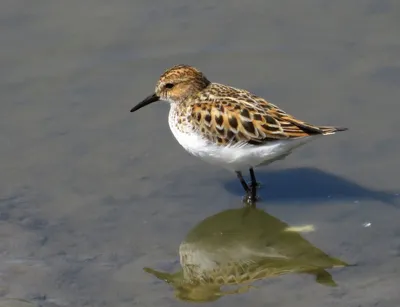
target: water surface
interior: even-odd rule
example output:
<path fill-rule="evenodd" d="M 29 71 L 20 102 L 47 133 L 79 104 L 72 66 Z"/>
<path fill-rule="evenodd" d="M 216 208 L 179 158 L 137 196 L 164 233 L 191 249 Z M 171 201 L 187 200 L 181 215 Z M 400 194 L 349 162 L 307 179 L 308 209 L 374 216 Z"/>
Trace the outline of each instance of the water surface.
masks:
<path fill-rule="evenodd" d="M 400 256 L 399 158 L 400 138 L 398 132 L 400 65 L 400 3 L 394 0 L 330 1 L 315 0 L 255 1 L 248 3 L 237 1 L 112 1 L 19 1 L 1 1 L 0 8 L 1 31 L 0 72 L 1 107 L 0 118 L 0 305 L 29 304 L 44 306 L 175 306 L 191 304 L 177 299 L 171 286 L 144 271 L 145 266 L 171 274 L 180 269 L 178 248 L 189 232 L 204 219 L 229 209 L 240 209 L 241 189 L 233 174 L 206 164 L 188 155 L 172 137 L 167 124 L 168 105 L 161 103 L 130 114 L 130 107 L 152 92 L 157 78 L 166 68 L 179 63 L 191 64 L 201 69 L 210 80 L 250 90 L 300 118 L 316 124 L 347 126 L 351 130 L 312 143 L 300 149 L 285 160 L 259 170 L 258 176 L 264 185 L 259 209 L 290 226 L 313 224 L 316 231 L 301 234 L 303 239 L 328 255 L 357 266 L 327 270 L 338 287 L 327 287 L 315 282 L 313 275 L 290 273 L 256 281 L 256 287 L 242 293 L 224 296 L 208 304 L 215 306 L 397 306 L 400 299 L 398 291 Z"/>

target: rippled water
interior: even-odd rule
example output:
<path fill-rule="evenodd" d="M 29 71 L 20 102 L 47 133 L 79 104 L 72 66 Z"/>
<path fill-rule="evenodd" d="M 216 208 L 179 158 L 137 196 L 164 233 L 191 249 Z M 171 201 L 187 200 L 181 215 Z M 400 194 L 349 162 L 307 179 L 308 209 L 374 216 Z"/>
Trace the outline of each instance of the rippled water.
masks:
<path fill-rule="evenodd" d="M 397 306 L 399 301 L 400 234 L 399 165 L 400 138 L 397 132 L 400 91 L 400 36 L 400 3 L 396 1 L 252 1 L 248 3 L 237 1 L 112 1 L 8 1 L 0 2 L 0 79 L 1 101 L 0 126 L 0 306 L 188 306 L 190 298 L 202 298 L 214 306 Z M 247 211 L 241 207 L 241 188 L 234 175 L 206 164 L 188 155 L 172 137 L 167 124 L 168 105 L 159 103 L 132 115 L 129 111 L 132 106 L 152 92 L 158 76 L 167 68 L 177 63 L 196 65 L 210 80 L 250 90 L 300 118 L 316 124 L 347 126 L 349 131 L 316 141 L 298 150 L 285 160 L 258 170 L 258 178 L 263 184 L 258 211 Z M 195 278 L 183 279 L 186 263 L 193 265 L 195 276 L 205 276 L 220 284 L 198 286 Z M 194 252 L 195 258 L 179 264 L 179 252 L 183 246 Z M 310 232 L 286 232 L 287 227 L 312 225 Z M 335 268 L 320 259 L 344 262 L 352 266 Z M 233 284 L 237 276 L 249 276 L 247 283 Z M 216 224 L 200 231 L 210 221 Z"/>

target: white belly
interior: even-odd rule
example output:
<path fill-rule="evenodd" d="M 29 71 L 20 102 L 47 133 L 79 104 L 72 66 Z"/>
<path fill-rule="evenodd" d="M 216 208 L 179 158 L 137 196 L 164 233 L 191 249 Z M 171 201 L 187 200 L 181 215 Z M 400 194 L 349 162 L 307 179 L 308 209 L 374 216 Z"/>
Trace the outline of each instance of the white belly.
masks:
<path fill-rule="evenodd" d="M 268 143 L 264 145 L 254 145 L 246 144 L 230 146 L 220 146 L 210 142 L 206 139 L 202 138 L 200 134 L 189 131 L 185 132 L 178 130 L 174 124 L 174 121 L 170 114 L 169 122 L 170 128 L 174 136 L 182 147 L 191 154 L 209 163 L 217 165 L 233 171 L 246 171 L 251 167 L 255 167 L 264 164 L 268 164 L 276 160 L 282 159 L 294 149 L 310 141 L 312 137 L 301 138 L 293 140 L 285 140 Z"/>

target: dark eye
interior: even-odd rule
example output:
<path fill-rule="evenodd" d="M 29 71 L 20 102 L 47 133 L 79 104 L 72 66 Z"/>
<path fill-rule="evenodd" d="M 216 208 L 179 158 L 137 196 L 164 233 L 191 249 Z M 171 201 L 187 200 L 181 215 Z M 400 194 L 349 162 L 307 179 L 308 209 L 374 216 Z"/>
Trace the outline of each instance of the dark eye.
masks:
<path fill-rule="evenodd" d="M 170 89 L 174 87 L 174 84 L 170 83 L 166 83 L 168 84 L 165 84 L 165 88 L 166 88 Z"/>

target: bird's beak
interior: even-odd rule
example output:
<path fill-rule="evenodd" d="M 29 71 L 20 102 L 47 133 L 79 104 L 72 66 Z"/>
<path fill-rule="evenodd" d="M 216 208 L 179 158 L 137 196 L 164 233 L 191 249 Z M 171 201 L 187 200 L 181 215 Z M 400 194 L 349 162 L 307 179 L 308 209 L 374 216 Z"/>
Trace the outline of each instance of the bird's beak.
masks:
<path fill-rule="evenodd" d="M 152 103 L 160 100 L 160 99 L 159 95 L 158 97 L 155 93 L 147 97 L 146 98 L 131 109 L 130 112 L 134 112 L 142 108 L 143 107 Z"/>

